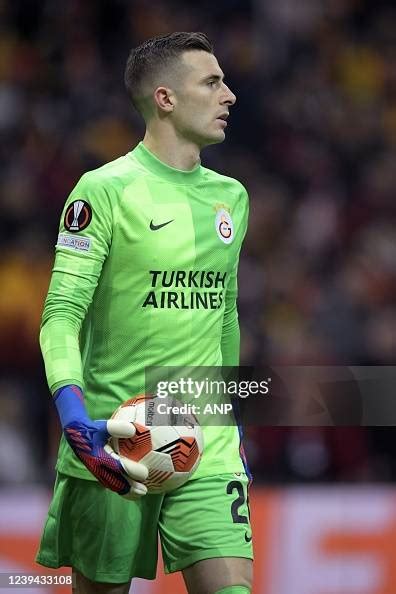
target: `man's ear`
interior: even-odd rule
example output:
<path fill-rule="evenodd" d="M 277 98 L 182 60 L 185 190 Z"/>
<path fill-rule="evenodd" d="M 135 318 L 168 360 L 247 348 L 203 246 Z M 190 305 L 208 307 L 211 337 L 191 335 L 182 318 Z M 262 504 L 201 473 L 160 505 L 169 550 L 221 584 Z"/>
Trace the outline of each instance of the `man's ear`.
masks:
<path fill-rule="evenodd" d="M 175 98 L 172 90 L 169 88 L 161 86 L 156 88 L 154 92 L 154 99 L 156 106 L 165 112 L 169 113 L 173 111 L 175 102 Z"/>

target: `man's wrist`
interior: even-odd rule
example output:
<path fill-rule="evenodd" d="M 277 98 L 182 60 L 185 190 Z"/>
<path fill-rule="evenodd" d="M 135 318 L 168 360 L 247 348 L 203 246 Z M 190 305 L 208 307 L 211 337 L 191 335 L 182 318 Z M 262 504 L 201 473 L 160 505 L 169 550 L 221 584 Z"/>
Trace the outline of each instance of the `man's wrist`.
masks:
<path fill-rule="evenodd" d="M 54 395 L 54 400 L 59 416 L 62 427 L 62 429 L 74 421 L 79 421 L 83 423 L 86 423 L 90 421 L 85 406 L 83 394 L 81 388 L 75 385 L 67 385 L 57 390 Z"/>

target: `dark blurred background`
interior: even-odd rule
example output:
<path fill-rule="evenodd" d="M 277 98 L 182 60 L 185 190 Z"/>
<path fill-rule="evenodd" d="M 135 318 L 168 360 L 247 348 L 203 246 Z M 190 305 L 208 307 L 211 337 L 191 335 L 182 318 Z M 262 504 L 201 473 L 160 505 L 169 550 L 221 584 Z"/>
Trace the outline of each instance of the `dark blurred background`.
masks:
<path fill-rule="evenodd" d="M 49 280 L 60 213 L 65 199 L 82 173 L 131 150 L 142 137 L 144 127 L 130 105 L 123 87 L 123 71 L 129 48 L 152 36 L 178 30 L 203 30 L 211 39 L 230 88 L 238 95 L 224 144 L 203 151 L 203 164 L 241 180 L 249 190 L 251 201 L 250 227 L 241 262 L 239 305 L 244 363 L 262 365 L 393 365 L 396 357 L 396 9 L 393 2 L 352 0 L 219 0 L 213 1 L 73 0 L 62 3 L 51 0 L 0 0 L 0 456 L 0 484 L 52 481 L 58 425 L 49 397 L 37 341 L 40 316 Z M 276 483 L 331 481 L 392 481 L 396 478 L 395 435 L 393 428 L 252 428 L 247 435 L 247 451 L 257 481 Z"/>

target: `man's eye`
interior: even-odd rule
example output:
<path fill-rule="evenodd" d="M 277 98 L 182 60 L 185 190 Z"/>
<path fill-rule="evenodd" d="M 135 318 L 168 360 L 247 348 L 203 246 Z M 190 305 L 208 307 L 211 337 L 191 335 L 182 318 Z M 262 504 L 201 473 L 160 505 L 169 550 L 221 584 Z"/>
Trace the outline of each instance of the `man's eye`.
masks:
<path fill-rule="evenodd" d="M 216 83 L 216 81 L 212 80 L 214 81 L 209 81 L 208 84 L 210 86 L 214 86 Z"/>

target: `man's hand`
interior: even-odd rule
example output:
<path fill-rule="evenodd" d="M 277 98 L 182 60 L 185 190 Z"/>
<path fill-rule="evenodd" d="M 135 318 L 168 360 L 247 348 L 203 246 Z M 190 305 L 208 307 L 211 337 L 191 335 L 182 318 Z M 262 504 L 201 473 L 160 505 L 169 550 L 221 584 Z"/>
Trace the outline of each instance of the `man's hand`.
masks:
<path fill-rule="evenodd" d="M 85 408 L 82 391 L 76 386 L 65 386 L 56 392 L 54 397 L 66 439 L 76 455 L 87 468 L 104 487 L 108 488 L 129 499 L 135 499 L 147 493 L 147 487 L 141 482 L 147 478 L 148 472 L 147 468 L 143 465 L 125 458 L 121 459 L 114 451 L 108 443 L 109 437 L 129 438 L 134 436 L 135 428 L 133 424 L 126 421 L 118 421 L 110 419 L 109 421 L 100 420 L 94 421 L 89 418 Z"/>

